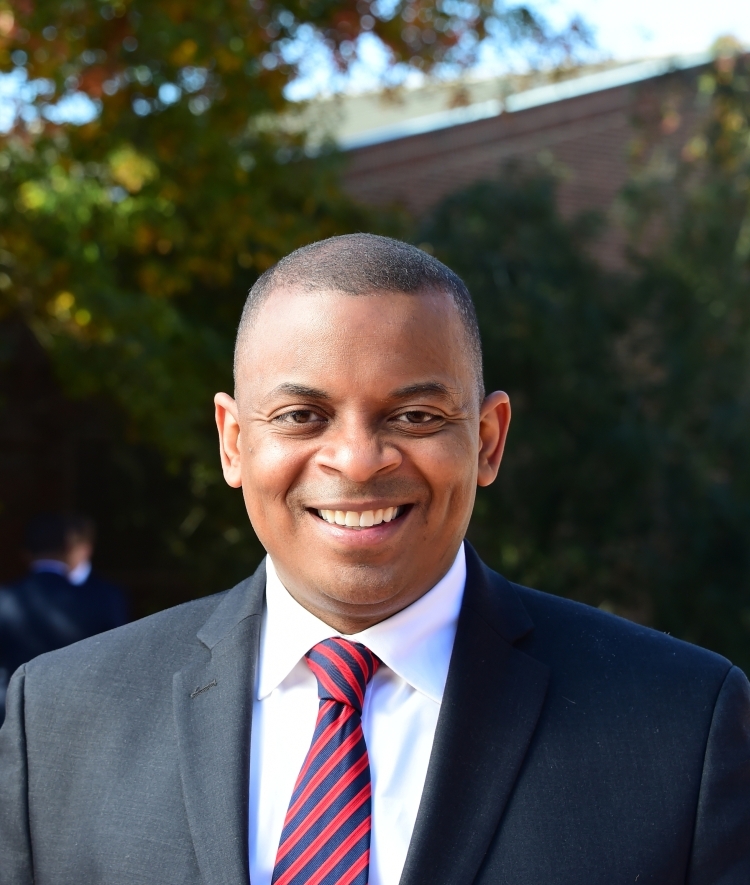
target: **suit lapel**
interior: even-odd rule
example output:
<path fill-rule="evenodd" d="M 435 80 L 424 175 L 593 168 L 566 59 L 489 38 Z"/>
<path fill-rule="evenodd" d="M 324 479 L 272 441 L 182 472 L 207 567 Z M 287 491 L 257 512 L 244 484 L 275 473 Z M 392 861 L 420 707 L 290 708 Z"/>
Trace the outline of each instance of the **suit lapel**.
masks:
<path fill-rule="evenodd" d="M 534 627 L 515 592 L 505 580 L 487 570 L 467 543 L 467 584 L 424 790 L 400 885 L 469 885 L 475 878 L 510 796 L 535 729 L 545 699 L 549 669 L 514 647 L 514 643 Z M 173 699 L 185 804 L 198 863 L 206 885 L 247 885 L 249 878 L 247 851 L 247 813 L 251 716 L 265 586 L 265 570 L 262 565 L 254 576 L 229 592 L 199 633 L 202 655 L 174 676 Z"/>
<path fill-rule="evenodd" d="M 469 885 L 476 876 L 516 782 L 544 703 L 549 673 L 546 666 L 513 647 L 514 643 L 534 627 L 513 588 L 504 579 L 488 570 L 467 543 L 467 584 L 423 794 L 400 885 Z"/>
<path fill-rule="evenodd" d="M 199 659 L 174 675 L 173 698 L 183 790 L 189 823 L 200 870 L 206 885 L 247 885 L 249 878 L 247 851 L 247 813 L 251 714 L 265 585 L 265 569 L 262 565 L 252 577 L 230 591 L 198 634 L 203 647 Z"/>

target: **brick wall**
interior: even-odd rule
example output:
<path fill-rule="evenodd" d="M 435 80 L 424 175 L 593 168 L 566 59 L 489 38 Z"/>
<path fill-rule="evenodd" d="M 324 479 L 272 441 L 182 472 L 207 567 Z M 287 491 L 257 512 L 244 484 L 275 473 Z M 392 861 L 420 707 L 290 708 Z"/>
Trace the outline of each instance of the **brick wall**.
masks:
<path fill-rule="evenodd" d="M 400 204 L 412 214 L 420 217 L 447 195 L 475 181 L 494 177 L 507 161 L 543 161 L 563 176 L 558 195 L 561 212 L 568 217 L 590 209 L 602 211 L 611 222 L 596 246 L 599 258 L 609 267 L 622 264 L 623 236 L 613 211 L 614 202 L 630 171 L 633 153 L 642 157 L 644 145 L 651 148 L 660 141 L 677 150 L 697 124 L 696 85 L 701 68 L 693 68 L 628 85 L 594 92 L 511 113 L 351 150 L 345 180 L 348 191 L 363 202 L 376 205 Z"/>

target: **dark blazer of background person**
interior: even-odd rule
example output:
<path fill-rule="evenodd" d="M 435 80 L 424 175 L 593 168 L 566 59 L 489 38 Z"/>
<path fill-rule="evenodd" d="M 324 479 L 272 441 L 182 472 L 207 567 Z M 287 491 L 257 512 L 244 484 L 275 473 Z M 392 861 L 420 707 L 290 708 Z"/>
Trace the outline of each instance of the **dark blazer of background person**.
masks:
<path fill-rule="evenodd" d="M 485 567 L 467 544 L 468 577 L 449 674 L 418 817 L 401 881 L 402 885 L 643 885 L 746 885 L 750 880 L 750 687 L 743 673 L 715 654 L 588 607 L 511 584 Z M 8 697 L 8 718 L 0 734 L 0 884 L 5 885 L 131 885 L 135 882 L 217 885 L 248 882 L 247 830 L 249 735 L 265 580 L 263 565 L 254 576 L 226 593 L 195 601 L 30 662 L 13 679 Z"/>
<path fill-rule="evenodd" d="M 119 588 L 101 579 L 91 568 L 91 558 L 95 548 L 96 528 L 93 519 L 82 513 L 68 511 L 39 513 L 30 520 L 26 528 L 25 552 L 30 562 L 29 574 L 9 587 L 0 587 L 0 724 L 4 714 L 5 693 L 11 674 L 24 663 L 41 654 L 122 625 L 129 621 L 127 601 Z"/>
<path fill-rule="evenodd" d="M 76 586 L 70 583 L 65 576 L 49 571 L 31 573 L 18 582 L 8 587 L 0 587 L 0 723 L 3 718 L 5 689 L 10 676 L 18 667 L 37 656 L 122 625 L 129 620 L 126 600 L 118 587 L 91 573 L 85 582 Z"/>

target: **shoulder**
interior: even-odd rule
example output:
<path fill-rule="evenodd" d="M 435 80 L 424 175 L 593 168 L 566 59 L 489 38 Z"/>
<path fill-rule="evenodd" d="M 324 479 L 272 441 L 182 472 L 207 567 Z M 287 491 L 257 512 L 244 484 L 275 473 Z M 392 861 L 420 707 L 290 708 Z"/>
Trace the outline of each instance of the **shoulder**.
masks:
<path fill-rule="evenodd" d="M 99 592 L 119 594 L 122 592 L 120 586 L 102 577 L 96 572 L 92 572 L 87 579 L 81 586 L 86 589 L 93 590 Z"/>
<path fill-rule="evenodd" d="M 47 702 L 76 711 L 79 700 L 90 706 L 100 701 L 108 708 L 119 703 L 139 703 L 171 694 L 173 677 L 186 667 L 208 661 L 215 646 L 226 639 L 245 619 L 259 615 L 262 610 L 265 588 L 265 570 L 262 564 L 254 574 L 227 591 L 195 600 L 97 635 L 35 658 L 25 665 L 25 690 L 27 699 L 33 696 L 41 707 Z"/>
<path fill-rule="evenodd" d="M 20 596 L 36 592 L 51 591 L 70 588 L 70 585 L 64 576 L 50 572 L 30 572 L 5 587 L 6 592 L 10 592 Z"/>
<path fill-rule="evenodd" d="M 11 621 L 15 620 L 20 614 L 21 610 L 20 605 L 21 592 L 17 584 L 8 584 L 6 585 L 0 585 L 0 623 L 6 620 Z"/>
<path fill-rule="evenodd" d="M 587 685 L 601 697 L 605 694 L 614 694 L 644 701 L 651 697 L 665 703 L 668 695 L 688 705 L 712 703 L 733 665 L 726 658 L 708 650 L 587 605 L 522 586 L 511 584 L 533 622 L 534 628 L 521 644 L 524 650 L 550 667 L 554 679 L 572 685 Z"/>
<path fill-rule="evenodd" d="M 39 573 L 41 574 L 29 574 L 11 583 L 0 586 L 0 628 L 4 627 L 13 630 L 30 619 L 34 619 L 55 608 L 69 586 L 64 578 L 54 574 Z"/>
<path fill-rule="evenodd" d="M 96 730 L 99 736 L 121 731 L 131 722 L 149 722 L 154 729 L 170 728 L 174 683 L 176 675 L 209 663 L 215 646 L 229 637 L 242 622 L 260 613 L 266 575 L 260 568 L 255 575 L 227 591 L 192 601 L 37 657 L 25 664 L 11 683 L 11 692 L 22 693 L 24 717 L 34 737 L 36 752 L 42 752 L 50 722 L 54 723 L 54 733 L 79 734 L 82 722 Z"/>
<path fill-rule="evenodd" d="M 83 640 L 35 658 L 26 665 L 26 686 L 52 687 L 57 683 L 83 678 L 87 683 L 98 682 L 104 683 L 113 678 L 117 681 L 137 673 L 139 680 L 146 676 L 152 678 L 156 671 L 173 672 L 200 647 L 196 634 L 230 591 L 220 593 L 192 601 Z"/>

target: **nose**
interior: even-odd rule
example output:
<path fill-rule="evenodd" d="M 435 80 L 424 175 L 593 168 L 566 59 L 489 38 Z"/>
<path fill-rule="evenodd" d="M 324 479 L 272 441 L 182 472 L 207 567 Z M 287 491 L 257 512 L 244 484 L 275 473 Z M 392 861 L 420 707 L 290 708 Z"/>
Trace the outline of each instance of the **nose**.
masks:
<path fill-rule="evenodd" d="M 402 454 L 393 443 L 383 438 L 382 434 L 363 417 L 354 415 L 351 419 L 342 422 L 326 434 L 324 446 L 318 451 L 316 459 L 318 465 L 324 469 L 337 472 L 353 483 L 363 483 L 369 481 L 378 474 L 389 473 L 402 463 Z"/>

